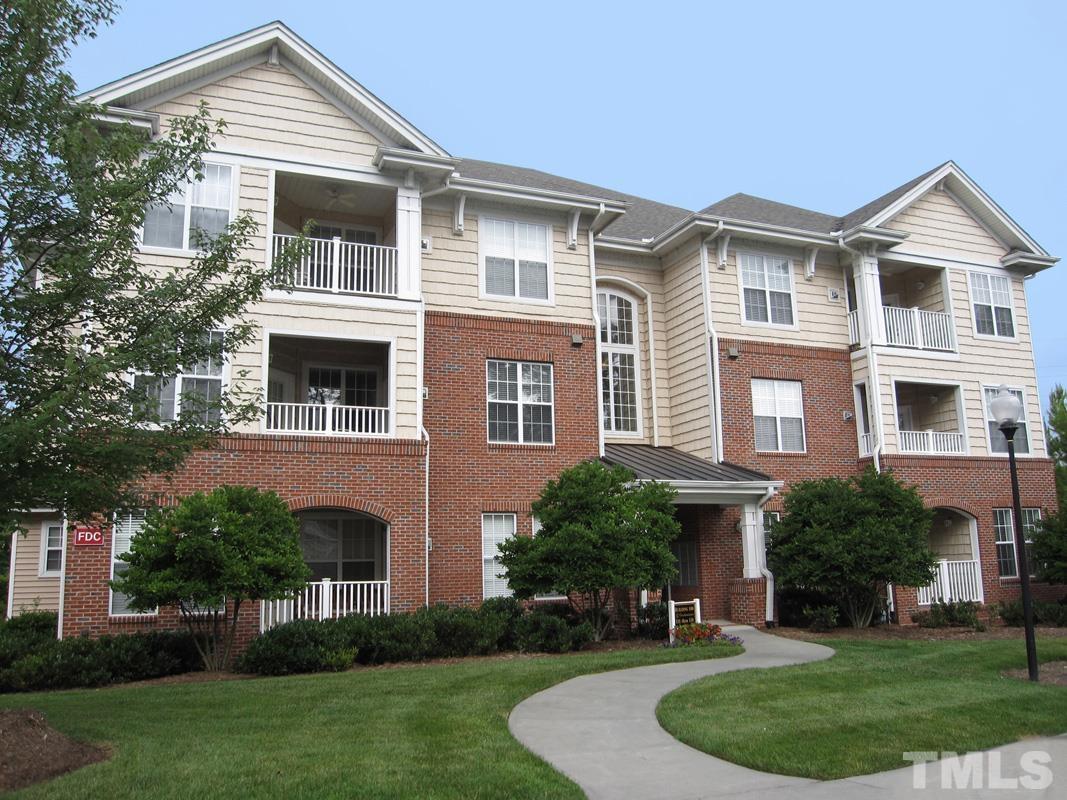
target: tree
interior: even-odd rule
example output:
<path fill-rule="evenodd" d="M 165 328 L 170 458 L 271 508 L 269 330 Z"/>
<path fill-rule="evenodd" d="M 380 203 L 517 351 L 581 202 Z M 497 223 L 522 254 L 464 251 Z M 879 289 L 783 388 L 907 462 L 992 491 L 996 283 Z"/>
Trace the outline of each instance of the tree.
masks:
<path fill-rule="evenodd" d="M 780 588 L 821 592 L 837 600 L 854 628 L 867 627 L 880 605 L 886 585 L 923 586 L 932 580 L 936 561 L 927 543 L 933 515 L 915 488 L 903 485 L 888 471 L 879 473 L 871 468 L 853 478 L 827 478 L 796 483 L 785 496 L 783 519 L 772 528 L 767 559 Z"/>
<path fill-rule="evenodd" d="M 653 482 L 637 483 L 632 472 L 618 466 L 608 467 L 597 461 L 586 461 L 562 472 L 556 480 L 548 482 L 531 509 L 542 526 L 535 537 L 514 537 L 499 545 L 501 562 L 506 569 L 509 585 L 519 599 L 556 591 L 582 600 L 576 609 L 589 616 L 598 642 L 611 627 L 611 619 L 603 612 L 613 589 L 661 586 L 675 574 L 675 560 L 669 545 L 681 533 L 672 502 L 676 492 L 665 484 Z"/>
<path fill-rule="evenodd" d="M 207 494 L 198 492 L 183 499 L 177 506 L 151 511 L 143 530 L 132 540 L 130 552 L 120 557 L 129 566 L 110 583 L 113 589 L 129 596 L 132 607 L 141 610 L 176 605 L 187 628 L 193 634 L 207 670 L 222 670 L 228 665 L 241 608 L 248 601 L 282 599 L 303 588 L 310 574 L 300 552 L 298 522 L 277 494 L 240 486 L 222 486 Z"/>
<path fill-rule="evenodd" d="M 1030 568 L 1034 570 L 1039 580 L 1057 584 L 1067 584 L 1067 517 L 1061 507 L 1060 512 L 1044 518 L 1032 535 L 1032 543 L 1028 552 Z"/>
<path fill-rule="evenodd" d="M 225 126 L 202 105 L 193 115 L 168 121 L 163 135 L 151 139 L 129 124 L 104 124 L 99 107 L 77 100 L 74 82 L 63 66 L 73 44 L 111 21 L 115 5 L 107 0 L 11 0 L 0 9 L 0 531 L 16 529 L 21 514 L 34 507 L 62 508 L 70 519 L 86 519 L 105 510 L 139 505 L 137 486 L 146 476 L 175 469 L 187 454 L 237 422 L 259 415 L 259 393 L 243 390 L 238 373 L 219 397 L 202 389 L 185 395 L 178 418 L 171 420 L 159 397 L 182 367 L 221 358 L 249 341 L 256 332 L 241 314 L 249 303 L 261 297 L 270 275 L 250 247 L 258 224 L 245 212 L 219 232 L 195 231 L 196 256 L 176 266 L 146 267 L 138 253 L 138 233 L 148 207 L 158 207 L 202 173 L 202 156 Z M 288 273 L 302 242 L 274 262 L 281 275 Z M 226 327 L 224 340 L 207 332 Z"/>
<path fill-rule="evenodd" d="M 1046 432 L 1049 455 L 1054 461 L 1058 502 L 1061 510 L 1067 508 L 1067 392 L 1062 385 L 1057 384 L 1051 391 L 1049 396 Z"/>

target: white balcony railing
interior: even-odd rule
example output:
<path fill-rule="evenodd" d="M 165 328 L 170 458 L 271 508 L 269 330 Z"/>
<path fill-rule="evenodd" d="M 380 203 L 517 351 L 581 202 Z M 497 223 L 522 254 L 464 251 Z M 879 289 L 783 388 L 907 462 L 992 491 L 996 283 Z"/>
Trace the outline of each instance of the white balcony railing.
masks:
<path fill-rule="evenodd" d="M 859 345 L 860 339 L 858 310 L 853 310 L 848 312 L 847 316 L 849 337 L 849 345 Z"/>
<path fill-rule="evenodd" d="M 868 456 L 872 454 L 876 443 L 874 434 L 869 432 L 859 436 L 859 448 L 861 456 Z"/>
<path fill-rule="evenodd" d="M 289 276 L 278 276 L 279 281 L 295 289 L 325 291 L 344 294 L 395 296 L 397 292 L 397 248 L 346 242 L 335 236 L 332 240 L 308 238 L 309 249 Z M 276 233 L 273 237 L 273 255 L 277 254 L 297 237 Z"/>
<path fill-rule="evenodd" d="M 390 431 L 389 409 L 384 407 L 374 407 L 289 403 L 266 403 L 266 431 L 271 432 L 301 434 L 345 435 L 388 435 Z"/>
<path fill-rule="evenodd" d="M 903 308 L 891 306 L 883 306 L 887 344 L 903 347 L 941 351 L 952 351 L 956 349 L 954 331 L 951 317 L 948 313 L 923 311 L 917 308 Z"/>
<path fill-rule="evenodd" d="M 943 560 L 938 562 L 937 574 L 930 584 L 917 590 L 919 605 L 929 605 L 933 602 L 958 602 L 969 601 L 982 602 L 984 597 L 979 563 L 975 560 L 949 561 Z"/>
<path fill-rule="evenodd" d="M 319 620 L 339 618 L 347 615 L 358 614 L 376 615 L 389 613 L 390 586 L 388 581 L 335 581 L 325 580 L 310 583 L 292 598 L 261 602 L 260 632 L 290 621 L 304 619 Z"/>
<path fill-rule="evenodd" d="M 939 454 L 962 454 L 964 450 L 964 441 L 963 434 L 943 432 L 929 430 L 921 431 L 899 430 L 899 448 L 901 453 Z"/>

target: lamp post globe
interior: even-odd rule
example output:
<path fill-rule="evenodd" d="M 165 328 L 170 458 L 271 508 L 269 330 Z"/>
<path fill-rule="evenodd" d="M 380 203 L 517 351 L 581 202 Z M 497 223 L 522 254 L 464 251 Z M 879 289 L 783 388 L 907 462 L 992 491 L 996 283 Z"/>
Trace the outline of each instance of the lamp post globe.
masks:
<path fill-rule="evenodd" d="M 1039 678 L 1029 570 L 1023 521 L 1014 440 L 1023 411 L 1021 399 L 1004 385 L 1000 385 L 998 393 L 990 402 L 990 411 L 1006 441 L 1012 487 L 1014 532 L 1017 568 L 1019 577 L 1024 616 L 1024 622 L 1029 680 L 1036 682 Z"/>

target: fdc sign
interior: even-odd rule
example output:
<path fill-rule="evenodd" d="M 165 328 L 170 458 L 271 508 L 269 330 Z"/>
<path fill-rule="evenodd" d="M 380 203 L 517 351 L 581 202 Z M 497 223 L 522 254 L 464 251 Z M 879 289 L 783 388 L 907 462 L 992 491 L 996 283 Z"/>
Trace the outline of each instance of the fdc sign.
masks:
<path fill-rule="evenodd" d="M 73 544 L 76 546 L 102 546 L 104 542 L 103 530 L 99 526 L 91 525 L 77 525 L 74 529 L 74 535 Z"/>

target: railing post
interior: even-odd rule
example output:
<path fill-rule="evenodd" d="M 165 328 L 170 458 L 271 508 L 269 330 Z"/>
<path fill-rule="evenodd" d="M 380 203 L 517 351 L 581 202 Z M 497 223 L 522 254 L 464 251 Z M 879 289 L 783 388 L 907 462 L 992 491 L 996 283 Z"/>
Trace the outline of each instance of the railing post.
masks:
<path fill-rule="evenodd" d="M 340 249 L 341 241 L 340 237 L 333 237 L 331 248 L 331 283 L 330 288 L 333 293 L 339 293 L 340 254 Z"/>
<path fill-rule="evenodd" d="M 944 560 L 939 562 L 940 577 L 942 592 L 942 598 L 943 602 L 953 602 L 955 598 L 955 593 L 952 586 L 949 575 L 948 562 Z"/>
<path fill-rule="evenodd" d="M 320 584 L 320 592 L 319 615 L 319 620 L 330 619 L 332 616 L 332 591 L 331 580 L 328 578 L 323 578 Z"/>

